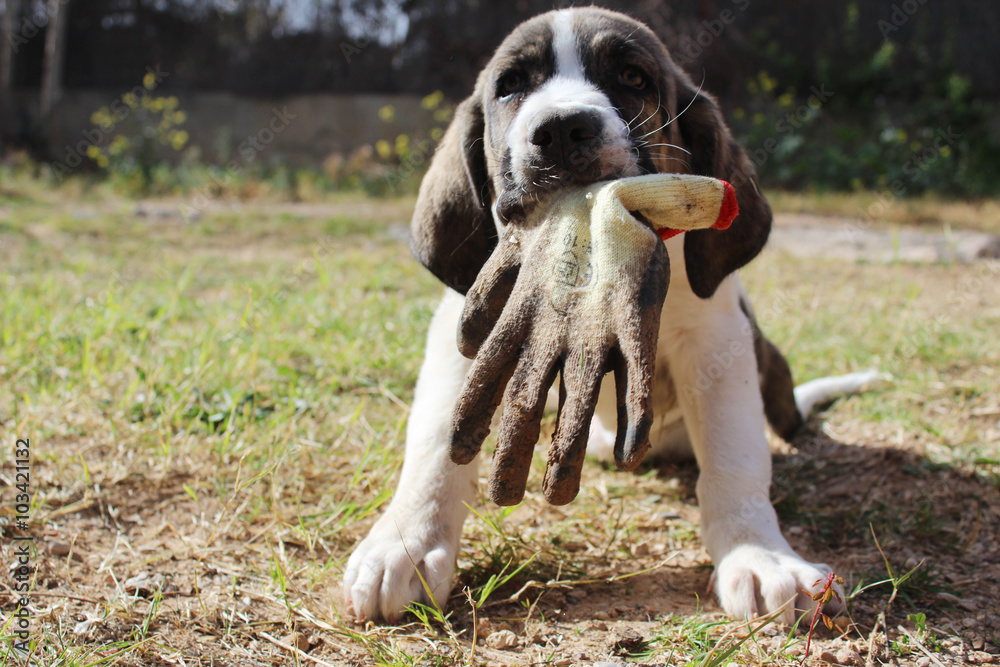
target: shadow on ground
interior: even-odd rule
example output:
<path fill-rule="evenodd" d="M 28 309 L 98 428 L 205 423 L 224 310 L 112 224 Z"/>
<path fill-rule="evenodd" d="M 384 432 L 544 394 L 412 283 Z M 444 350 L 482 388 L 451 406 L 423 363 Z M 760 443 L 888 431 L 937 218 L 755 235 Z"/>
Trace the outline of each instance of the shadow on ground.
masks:
<path fill-rule="evenodd" d="M 916 640 L 948 665 L 1000 660 L 1000 627 L 995 596 L 1000 587 L 1000 490 L 997 483 L 958 466 L 935 464 L 923 455 L 892 446 L 845 444 L 812 429 L 775 453 L 772 497 L 786 535 L 799 554 L 818 562 L 827 562 L 844 580 L 845 589 L 851 594 L 850 613 L 854 626 L 848 637 L 864 647 L 866 660 L 894 660 L 900 652 L 921 656 Z M 708 591 L 711 570 L 705 558 L 687 558 L 630 579 L 626 588 L 617 582 L 579 585 L 524 597 L 537 600 L 531 616 L 579 624 L 590 630 L 605 631 L 609 623 L 651 621 L 661 615 L 695 616 L 700 611 L 719 612 Z M 680 478 L 682 488 L 692 489 L 698 473 L 694 464 L 660 468 L 660 479 Z M 524 618 L 525 604 L 506 604 L 488 609 L 490 617 Z M 912 615 L 926 615 L 926 631 L 918 631 Z M 889 571 L 898 581 L 894 598 Z M 820 628 L 822 637 L 836 636 Z"/>

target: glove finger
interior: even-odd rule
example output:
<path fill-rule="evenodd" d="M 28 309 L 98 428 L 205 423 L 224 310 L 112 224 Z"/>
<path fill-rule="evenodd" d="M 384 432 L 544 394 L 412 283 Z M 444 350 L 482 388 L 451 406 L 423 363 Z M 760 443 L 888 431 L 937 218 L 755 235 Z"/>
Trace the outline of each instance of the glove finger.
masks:
<path fill-rule="evenodd" d="M 461 465 L 469 464 L 480 451 L 482 444 L 489 435 L 492 418 L 502 398 L 504 387 L 513 371 L 515 365 L 511 364 L 491 380 L 477 384 L 475 393 L 471 398 L 462 400 L 456 405 L 453 421 L 451 440 L 449 444 L 449 456 L 454 463 Z"/>
<path fill-rule="evenodd" d="M 468 358 L 474 358 L 500 317 L 516 283 L 521 268 L 521 250 L 519 245 L 501 239 L 501 246 L 497 248 L 480 271 L 474 284 L 467 294 L 458 333 L 458 346 L 461 353 Z"/>
<path fill-rule="evenodd" d="M 533 314 L 533 307 L 511 307 L 505 311 L 485 343 L 487 353 L 477 355 L 467 373 L 463 388 L 455 407 L 452 422 L 453 427 L 449 451 L 451 460 L 460 465 L 469 463 L 479 452 L 483 442 L 490 432 L 490 423 L 517 362 L 518 350 L 523 342 Z"/>
<path fill-rule="evenodd" d="M 670 275 L 668 254 L 662 244 L 654 252 L 639 285 L 638 296 L 621 300 L 622 308 L 616 310 L 615 327 L 618 333 L 618 351 L 611 356 L 615 371 L 618 412 L 618 424 L 615 448 L 616 465 L 623 470 L 632 470 L 640 464 L 649 448 L 649 435 L 652 424 L 652 392 L 661 313 Z"/>
<path fill-rule="evenodd" d="M 591 359 L 581 359 L 581 350 L 567 355 L 561 374 L 561 401 L 556 430 L 548 454 L 548 464 L 543 484 L 543 491 L 548 502 L 554 505 L 563 505 L 572 501 L 578 493 L 591 421 L 594 413 L 607 353 L 606 349 L 601 349 L 598 354 L 585 354 Z"/>
<path fill-rule="evenodd" d="M 616 464 L 620 470 L 632 471 L 642 462 L 650 446 L 649 436 L 653 420 L 652 402 L 653 358 L 646 361 L 640 359 L 630 363 L 618 350 L 612 355 L 618 406 L 617 431 L 614 451 Z"/>
<path fill-rule="evenodd" d="M 557 370 L 557 361 L 561 350 L 558 344 L 537 341 L 525 351 L 505 391 L 503 416 L 499 430 L 489 481 L 489 495 L 497 505 L 506 506 L 518 504 L 523 499 L 535 444 L 538 440 L 548 390 L 553 384 Z"/>

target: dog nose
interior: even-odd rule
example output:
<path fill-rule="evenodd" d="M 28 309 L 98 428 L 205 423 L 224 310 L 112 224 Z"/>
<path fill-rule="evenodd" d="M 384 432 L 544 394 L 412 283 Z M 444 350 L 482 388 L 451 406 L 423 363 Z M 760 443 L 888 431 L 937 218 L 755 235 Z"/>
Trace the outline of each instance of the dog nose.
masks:
<path fill-rule="evenodd" d="M 557 167 L 574 171 L 585 169 L 596 156 L 588 153 L 593 151 L 600 142 L 599 138 L 603 128 L 603 121 L 597 112 L 587 110 L 552 111 L 538 120 L 530 134 L 530 142 L 539 149 L 542 156 L 552 161 Z"/>

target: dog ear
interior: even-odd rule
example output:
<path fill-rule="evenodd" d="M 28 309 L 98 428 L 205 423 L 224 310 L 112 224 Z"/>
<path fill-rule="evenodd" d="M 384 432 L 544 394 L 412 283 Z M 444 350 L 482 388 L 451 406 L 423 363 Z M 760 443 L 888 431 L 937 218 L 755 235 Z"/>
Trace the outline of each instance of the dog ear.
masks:
<path fill-rule="evenodd" d="M 700 298 L 710 298 L 725 277 L 748 263 L 761 251 L 769 235 L 772 219 L 770 206 L 758 187 L 756 171 L 745 151 L 734 139 L 723 119 L 718 104 L 712 96 L 695 88 L 686 74 L 678 72 L 677 122 L 684 142 L 691 152 L 689 159 L 692 173 L 718 178 L 729 182 L 734 186 L 739 207 L 739 215 L 727 230 L 710 229 L 690 231 L 685 234 L 684 249 L 687 274 L 692 289 Z"/>
<path fill-rule="evenodd" d="M 474 95 L 457 106 L 453 120 L 445 133 L 422 182 L 410 228 L 410 248 L 415 257 L 445 284 L 463 294 L 467 292 L 497 243 L 497 235 L 490 211 L 491 194 L 484 149 L 484 114 L 478 95 Z"/>

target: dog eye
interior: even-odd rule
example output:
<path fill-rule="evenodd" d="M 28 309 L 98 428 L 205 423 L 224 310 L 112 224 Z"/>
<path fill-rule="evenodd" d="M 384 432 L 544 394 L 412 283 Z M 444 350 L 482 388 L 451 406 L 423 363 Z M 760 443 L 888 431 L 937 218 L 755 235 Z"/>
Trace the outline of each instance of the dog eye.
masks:
<path fill-rule="evenodd" d="M 521 74 L 515 71 L 511 71 L 504 74 L 499 80 L 497 87 L 497 95 L 501 98 L 507 97 L 521 91 L 524 86 L 524 80 Z"/>
<path fill-rule="evenodd" d="M 634 89 L 641 90 L 645 89 L 647 82 L 646 78 L 642 71 L 635 67 L 630 66 L 623 69 L 619 75 L 619 82 Z"/>

